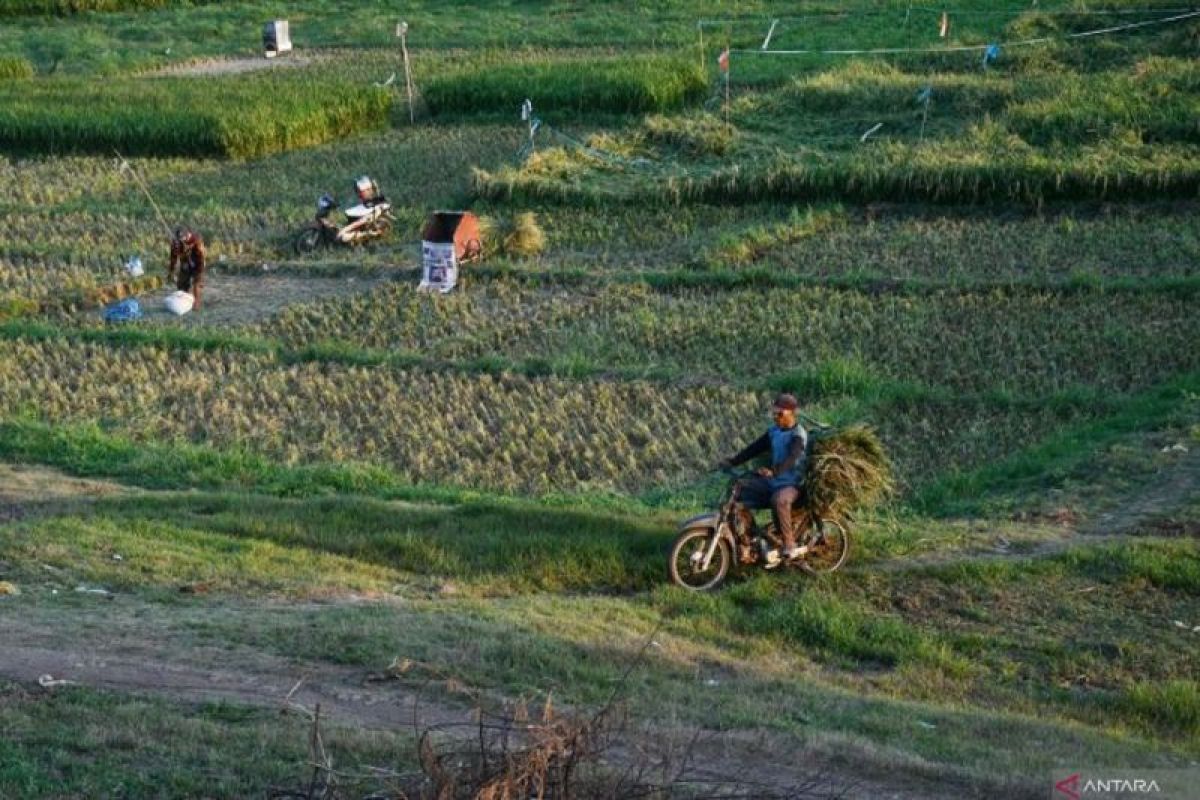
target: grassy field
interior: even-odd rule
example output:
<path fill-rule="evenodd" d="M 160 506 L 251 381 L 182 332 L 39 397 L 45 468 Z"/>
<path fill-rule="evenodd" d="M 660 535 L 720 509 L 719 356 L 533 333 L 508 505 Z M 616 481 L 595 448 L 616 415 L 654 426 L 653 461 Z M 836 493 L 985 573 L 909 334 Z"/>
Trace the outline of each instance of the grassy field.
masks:
<path fill-rule="evenodd" d="M 940 12 L 899 3 L 607 3 L 411 4 L 404 9 L 418 99 L 410 122 L 391 10 L 363 3 L 0 2 L 0 600 L 0 797 L 251 797 L 311 790 L 315 703 L 341 797 L 395 797 L 429 761 L 416 742 L 424 725 L 448 732 L 527 707 L 591 715 L 617 697 L 632 721 L 615 762 L 677 739 L 723 777 L 764 773 L 782 797 L 800 794 L 785 779 L 828 777 L 850 797 L 1044 797 L 1050 775 L 1083 767 L 1192 769 L 1200 755 L 1200 347 L 1200 131 L 1197 122 L 1199 16 L 1161 23 L 1174 3 L 1063 4 L 1013 10 L 970 0 L 950 9 L 950 34 L 938 37 Z M 823 579 L 749 572 L 711 596 L 669 587 L 662 562 L 679 520 L 710 508 L 722 482 L 709 469 L 762 431 L 771 396 L 786 389 L 818 420 L 874 425 L 896 465 L 899 494 L 856 521 L 850 565 Z M 211 267 L 203 312 L 105 325 L 94 301 L 123 281 L 129 256 L 164 274 L 167 233 L 114 146 L 151 193 L 168 226 L 187 222 L 206 237 Z M 462 290 L 444 297 L 418 293 L 421 229 L 431 209 L 469 208 L 496 223 L 531 211 L 547 242 L 537 256 L 496 255 L 465 269 Z M 360 174 L 374 176 L 395 208 L 396 231 L 381 241 L 297 257 L 290 244 L 323 190 L 345 199 Z M 297 51 L 265 66 L 256 53 L 263 20 L 288 17 Z M 531 151 L 519 104 L 528 96 L 542 122 Z M 716 56 L 732 48 L 728 113 Z M 876 48 L 921 50 L 867 55 L 775 52 Z M 966 49 L 1000 42 L 994 64 Z"/>

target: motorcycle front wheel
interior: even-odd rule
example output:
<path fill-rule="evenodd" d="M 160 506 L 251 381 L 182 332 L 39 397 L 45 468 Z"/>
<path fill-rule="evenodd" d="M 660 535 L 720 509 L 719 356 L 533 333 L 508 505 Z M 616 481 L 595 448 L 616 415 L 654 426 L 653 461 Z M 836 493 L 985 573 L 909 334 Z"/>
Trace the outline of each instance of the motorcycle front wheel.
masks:
<path fill-rule="evenodd" d="M 724 538 L 720 540 L 707 569 L 703 568 L 703 560 L 713 534 L 711 528 L 699 527 L 685 530 L 676 539 L 671 548 L 668 565 L 671 579 L 677 586 L 694 591 L 710 591 L 719 587 L 727 577 L 732 563 L 733 557 L 729 544 Z"/>
<path fill-rule="evenodd" d="M 297 254 L 301 255 L 313 252 L 321 245 L 323 237 L 320 229 L 313 227 L 309 227 L 301 231 L 294 241 L 294 247 Z"/>

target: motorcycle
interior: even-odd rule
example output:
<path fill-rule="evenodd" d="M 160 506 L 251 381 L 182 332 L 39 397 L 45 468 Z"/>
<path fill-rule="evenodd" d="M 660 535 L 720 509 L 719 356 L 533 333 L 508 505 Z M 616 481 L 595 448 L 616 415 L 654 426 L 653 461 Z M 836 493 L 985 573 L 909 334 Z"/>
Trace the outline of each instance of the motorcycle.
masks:
<path fill-rule="evenodd" d="M 337 244 L 352 245 L 383 236 L 390 232 L 394 219 L 391 204 L 379 193 L 375 182 L 365 176 L 355 183 L 360 203 L 344 211 L 347 223 L 340 225 L 330 219 L 331 214 L 339 206 L 336 200 L 330 193 L 324 193 L 318 198 L 315 218 L 297 236 L 294 242 L 295 251 L 301 255 L 312 252 L 320 246 Z"/>
<path fill-rule="evenodd" d="M 678 534 L 670 550 L 668 567 L 671 580 L 680 587 L 699 592 L 715 590 L 723 584 L 735 566 L 770 570 L 796 567 L 810 574 L 833 572 L 842 566 L 848 558 L 850 547 L 850 532 L 840 520 L 820 518 L 807 506 L 803 490 L 794 506 L 793 527 L 802 554 L 796 559 L 784 561 L 779 557 L 783 542 L 772 522 L 760 528 L 751 512 L 739 502 L 739 494 L 744 480 L 755 474 L 747 471 L 721 470 L 730 478 L 715 511 L 691 517 L 679 525 Z"/>

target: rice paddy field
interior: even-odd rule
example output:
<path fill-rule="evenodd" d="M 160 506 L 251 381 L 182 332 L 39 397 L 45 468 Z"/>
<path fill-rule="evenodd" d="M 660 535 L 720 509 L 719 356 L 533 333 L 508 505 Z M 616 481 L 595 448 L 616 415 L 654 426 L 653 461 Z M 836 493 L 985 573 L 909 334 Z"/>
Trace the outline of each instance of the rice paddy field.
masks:
<path fill-rule="evenodd" d="M 599 709 L 622 708 L 621 744 L 579 774 L 575 797 L 635 797 L 668 744 L 689 753 L 683 772 L 655 771 L 659 797 L 1043 797 L 1070 774 L 1156 774 L 1181 798 L 1200 776 L 1200 69 L 1200 11 L 1145 0 L 1001 5 L 965 0 L 941 10 L 901 2 L 414 3 L 403 9 L 415 96 L 411 116 L 393 10 L 349 0 L 247 3 L 0 0 L 0 798 L 439 797 L 424 732 L 481 734 L 480 720 L 609 720 Z M 724 483 L 712 467 L 763 432 L 774 395 L 795 392 L 806 417 L 841 426 L 870 424 L 893 460 L 898 490 L 884 505 L 854 518 L 851 561 L 833 576 L 748 571 L 708 596 L 669 586 L 664 562 L 678 522 L 712 508 Z M 491 242 L 451 295 L 418 292 L 423 223 L 437 209 L 473 209 L 492 231 L 537 227 L 524 247 Z M 379 241 L 297 255 L 291 244 L 326 190 L 346 201 L 358 174 L 372 175 L 394 206 L 394 231 Z M 168 228 L 184 222 L 205 237 L 210 266 L 203 310 L 179 318 L 162 311 Z M 257 50 L 263 21 L 288 18 L 297 50 L 266 62 Z M 103 306 L 133 294 L 145 318 L 108 324 Z M 499 797 L 468 775 L 454 797 Z M 137 255 L 147 275 L 134 279 L 123 265 Z"/>

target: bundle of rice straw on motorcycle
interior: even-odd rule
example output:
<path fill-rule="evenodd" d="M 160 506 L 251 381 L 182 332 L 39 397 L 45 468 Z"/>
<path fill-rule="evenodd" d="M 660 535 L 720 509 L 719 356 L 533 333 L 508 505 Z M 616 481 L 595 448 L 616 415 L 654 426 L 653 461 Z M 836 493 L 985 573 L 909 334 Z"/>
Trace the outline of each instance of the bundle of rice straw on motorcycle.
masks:
<path fill-rule="evenodd" d="M 843 519 L 852 512 L 867 509 L 877 504 L 893 492 L 895 487 L 891 463 L 876 432 L 867 425 L 855 425 L 827 432 L 816 431 L 811 455 L 807 466 L 806 479 L 809 512 L 823 519 Z"/>

